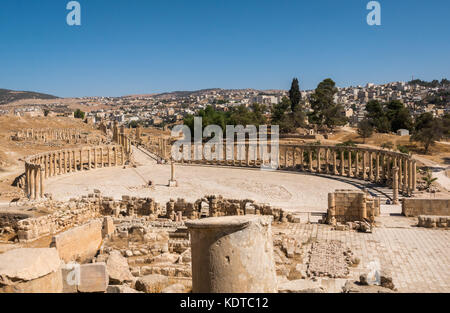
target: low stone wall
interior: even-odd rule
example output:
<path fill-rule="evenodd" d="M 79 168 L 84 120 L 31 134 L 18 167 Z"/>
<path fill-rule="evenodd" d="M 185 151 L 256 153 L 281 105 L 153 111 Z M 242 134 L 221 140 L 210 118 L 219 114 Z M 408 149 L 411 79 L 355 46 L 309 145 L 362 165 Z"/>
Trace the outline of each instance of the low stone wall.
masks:
<path fill-rule="evenodd" d="M 430 216 L 420 215 L 418 218 L 418 225 L 419 227 L 432 228 L 446 228 L 450 226 L 450 216 Z"/>
<path fill-rule="evenodd" d="M 23 219 L 16 223 L 17 235 L 20 242 L 30 242 L 47 235 L 54 235 L 71 228 L 79 226 L 94 219 L 106 216 L 118 217 L 123 216 L 145 216 L 152 220 L 159 218 L 167 218 L 174 221 L 190 220 L 207 217 L 250 215 L 272 215 L 275 222 L 287 222 L 298 223 L 299 219 L 281 209 L 265 204 L 259 204 L 252 200 L 227 199 L 220 196 L 206 196 L 194 202 L 189 202 L 184 199 L 171 200 L 163 206 L 151 198 L 140 198 L 124 195 L 121 200 L 114 200 L 110 197 L 103 197 L 98 191 L 78 199 L 72 199 L 67 203 L 54 204 L 50 202 L 45 202 L 38 204 L 44 208 L 55 210 L 55 212 L 44 216 Z"/>
<path fill-rule="evenodd" d="M 336 190 L 336 192 L 329 194 L 328 199 L 329 204 L 327 216 L 327 222 L 330 224 L 336 224 L 337 221 L 342 223 L 367 220 L 374 222 L 374 217 L 379 216 L 380 214 L 380 199 L 376 197 L 372 197 L 365 192 L 352 190 Z"/>
<path fill-rule="evenodd" d="M 59 234 L 53 238 L 51 246 L 56 248 L 62 260 L 67 263 L 73 261 L 80 263 L 83 263 L 92 259 L 97 254 L 102 242 L 102 230 L 103 222 L 100 220 L 95 220 L 81 226 L 73 228 L 69 230 Z"/>
<path fill-rule="evenodd" d="M 74 226 L 79 225 L 99 216 L 98 209 L 96 206 L 89 203 L 80 203 L 78 208 L 72 209 L 59 210 L 51 214 L 39 217 L 25 219 L 17 222 L 18 231 L 17 232 L 18 238 L 20 242 L 27 242 L 35 240 L 43 236 L 55 234 L 59 232 Z"/>
<path fill-rule="evenodd" d="M 415 217 L 421 215 L 429 215 L 450 216 L 450 199 L 403 199 L 402 204 L 402 215 L 409 217 Z"/>

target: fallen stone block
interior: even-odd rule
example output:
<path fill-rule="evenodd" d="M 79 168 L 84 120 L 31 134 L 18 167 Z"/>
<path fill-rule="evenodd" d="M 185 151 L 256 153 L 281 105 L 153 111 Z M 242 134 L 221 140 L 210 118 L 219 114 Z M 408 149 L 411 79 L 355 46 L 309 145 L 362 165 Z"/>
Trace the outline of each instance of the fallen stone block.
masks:
<path fill-rule="evenodd" d="M 122 284 L 126 282 L 130 282 L 133 280 L 133 276 L 129 268 L 128 260 L 118 251 L 112 251 L 110 254 L 108 259 L 106 263 L 107 269 L 109 276 L 111 286 L 112 285 L 118 285 Z"/>
<path fill-rule="evenodd" d="M 108 286 L 109 280 L 107 271 L 105 263 L 94 263 L 92 264 L 85 264 L 80 266 L 80 283 L 78 287 L 78 291 L 82 293 L 101 293 L 106 292 Z"/>
<path fill-rule="evenodd" d="M 37 249 L 27 248 L 11 250 L 0 255 L 0 292 L 9 293 L 60 293 L 63 291 L 62 280 L 62 276 L 60 267 L 61 261 L 55 248 L 39 248 Z"/>
<path fill-rule="evenodd" d="M 136 282 L 136 290 L 145 292 L 146 293 L 159 293 L 168 285 L 169 281 L 168 277 L 162 275 L 156 274 L 152 274 L 139 278 Z"/>

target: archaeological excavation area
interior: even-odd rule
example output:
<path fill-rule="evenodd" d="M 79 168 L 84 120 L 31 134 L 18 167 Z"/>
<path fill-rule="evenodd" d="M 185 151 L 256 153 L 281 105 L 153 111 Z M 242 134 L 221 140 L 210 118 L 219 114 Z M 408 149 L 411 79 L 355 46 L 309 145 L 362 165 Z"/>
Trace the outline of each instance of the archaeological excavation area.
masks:
<path fill-rule="evenodd" d="M 139 128 L 132 132 L 113 124 L 110 131 L 102 124 L 103 141 L 89 142 L 76 134 L 27 131 L 16 135 L 21 138 L 29 136 L 43 141 L 60 140 L 68 136 L 81 141 L 77 148 L 63 148 L 27 156 L 24 160 L 24 173 L 18 179 L 28 199 L 0 210 L 0 292 L 11 293 L 32 292 L 49 293 L 363 293 L 450 292 L 450 265 L 449 200 L 417 197 L 416 164 L 410 156 L 383 150 L 328 146 L 280 145 L 280 171 L 260 171 L 264 158 L 255 154 L 244 144 L 245 159 L 237 161 L 207 160 L 174 162 L 170 155 L 169 138 L 159 137 L 142 140 Z"/>

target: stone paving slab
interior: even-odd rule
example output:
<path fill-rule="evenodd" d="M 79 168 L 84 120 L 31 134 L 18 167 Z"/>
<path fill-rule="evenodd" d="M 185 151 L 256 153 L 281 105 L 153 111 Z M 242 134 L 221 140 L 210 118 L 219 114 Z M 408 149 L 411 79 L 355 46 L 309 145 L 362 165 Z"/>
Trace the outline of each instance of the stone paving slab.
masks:
<path fill-rule="evenodd" d="M 450 292 L 450 231 L 441 229 L 435 230 L 408 226 L 411 220 L 405 219 L 403 223 L 396 221 L 390 222 L 396 227 L 390 227 L 387 222 L 381 227 L 375 228 L 373 233 L 360 233 L 353 231 L 334 231 L 329 225 L 315 224 L 288 224 L 286 233 L 302 242 L 310 242 L 316 240 L 339 240 L 352 250 L 353 254 L 361 259 L 359 266 L 351 270 L 351 278 L 358 279 L 360 274 L 368 272 L 369 263 L 377 260 L 382 268 L 391 270 L 394 283 L 399 292 L 435 292 L 446 293 Z M 274 231 L 277 231 L 279 226 L 274 226 Z M 401 223 L 401 228 L 396 224 Z"/>

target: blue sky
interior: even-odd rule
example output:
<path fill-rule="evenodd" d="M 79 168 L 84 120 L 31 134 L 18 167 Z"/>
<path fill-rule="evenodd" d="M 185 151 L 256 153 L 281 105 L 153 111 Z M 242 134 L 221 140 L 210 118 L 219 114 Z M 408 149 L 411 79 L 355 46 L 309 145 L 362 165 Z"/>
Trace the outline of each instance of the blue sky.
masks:
<path fill-rule="evenodd" d="M 425 80 L 450 78 L 450 0 L 381 0 L 382 26 L 368 26 L 366 22 L 368 0 L 316 0 L 312 1 L 284 0 L 79 0 L 82 10 L 82 26 L 67 26 L 66 21 L 68 0 L 1 0 L 0 5 L 0 88 L 46 92 L 60 96 L 111 96 L 181 90 L 191 90 L 216 87 L 225 88 L 288 89 L 293 76 L 300 78 L 301 89 L 313 89 L 324 78 L 331 77 L 341 86 L 404 80 L 409 80 L 412 75 Z"/>

